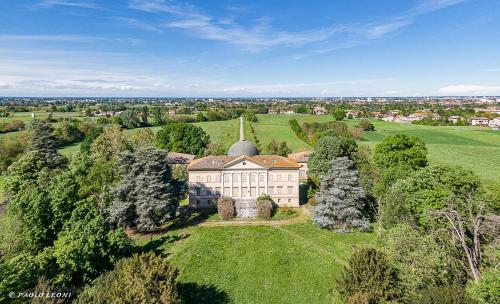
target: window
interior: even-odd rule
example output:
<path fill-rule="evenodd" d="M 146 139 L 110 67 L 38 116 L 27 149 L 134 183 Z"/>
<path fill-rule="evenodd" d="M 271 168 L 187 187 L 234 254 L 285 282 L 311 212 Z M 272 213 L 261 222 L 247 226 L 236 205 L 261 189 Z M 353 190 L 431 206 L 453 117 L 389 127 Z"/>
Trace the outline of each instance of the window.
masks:
<path fill-rule="evenodd" d="M 229 182 L 230 175 L 228 174 L 224 174 L 224 182 Z"/>
<path fill-rule="evenodd" d="M 264 174 L 260 174 L 259 176 L 259 180 L 260 182 L 264 182 L 265 181 L 264 177 L 265 179 L 265 175 Z"/>
<path fill-rule="evenodd" d="M 292 174 L 288 174 L 288 181 L 292 181 Z"/>
<path fill-rule="evenodd" d="M 299 177 L 301 178 L 305 178 L 306 176 L 305 170 L 300 170 L 299 173 Z"/>
<path fill-rule="evenodd" d="M 278 174 L 277 177 L 277 181 L 281 181 L 281 174 Z"/>
<path fill-rule="evenodd" d="M 233 174 L 232 177 L 233 182 L 238 182 L 239 180 L 239 174 Z"/>
<path fill-rule="evenodd" d="M 268 189 L 269 195 L 273 195 L 274 193 L 274 187 L 270 186 Z"/>
<path fill-rule="evenodd" d="M 256 175 L 255 174 L 251 174 L 250 176 L 250 180 L 251 182 L 255 182 L 256 180 Z"/>
<path fill-rule="evenodd" d="M 208 175 L 207 178 L 207 182 L 211 182 L 211 175 Z"/>
<path fill-rule="evenodd" d="M 201 182 L 201 176 L 196 176 L 196 182 Z"/>
<path fill-rule="evenodd" d="M 224 190 L 224 196 L 230 196 L 230 188 L 229 187 L 225 187 Z"/>
<path fill-rule="evenodd" d="M 280 186 L 277 186 L 277 195 L 281 195 L 282 193 L 282 188 L 284 187 Z"/>
<path fill-rule="evenodd" d="M 288 204 L 292 203 L 291 202 L 291 199 L 288 199 Z"/>
<path fill-rule="evenodd" d="M 288 195 L 292 194 L 293 190 L 293 186 L 288 186 L 287 189 L 287 194 L 290 194 Z"/>
<path fill-rule="evenodd" d="M 240 197 L 240 188 L 238 187 L 234 187 L 233 190 L 233 197 Z"/>
<path fill-rule="evenodd" d="M 271 175 L 270 173 L 269 177 L 269 181 L 273 181 L 274 179 L 274 175 Z"/>
<path fill-rule="evenodd" d="M 248 175 L 247 174 L 243 174 L 242 177 L 242 182 L 247 182 L 248 180 Z"/>

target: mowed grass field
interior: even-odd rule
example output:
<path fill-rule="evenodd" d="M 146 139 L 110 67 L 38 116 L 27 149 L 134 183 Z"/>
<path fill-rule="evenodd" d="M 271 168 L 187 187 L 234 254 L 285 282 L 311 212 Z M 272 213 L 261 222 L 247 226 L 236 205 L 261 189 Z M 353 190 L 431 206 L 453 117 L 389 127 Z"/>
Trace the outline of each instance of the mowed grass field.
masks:
<path fill-rule="evenodd" d="M 385 136 L 400 133 L 419 137 L 424 140 L 429 151 L 428 157 L 431 162 L 462 166 L 471 169 L 487 183 L 500 181 L 500 131 L 496 131 L 489 128 L 468 126 L 464 127 L 446 126 L 441 127 L 394 123 L 377 120 L 372 120 L 376 131 L 364 133 L 364 140 L 359 142 L 373 147 L 382 140 Z M 253 124 L 257 137 L 264 148 L 271 140 L 286 141 L 289 146 L 295 152 L 314 149 L 298 138 L 289 127 L 288 123 L 290 119 L 295 118 L 299 123 L 310 122 L 323 122 L 332 121 L 333 117 L 329 115 L 320 116 L 308 115 L 258 115 L 259 122 Z M 360 120 L 343 120 L 350 125 L 357 125 Z M 249 131 L 245 130 L 247 139 L 254 140 L 249 135 Z"/>
<path fill-rule="evenodd" d="M 462 166 L 471 169 L 487 183 L 491 183 L 500 180 L 500 132 L 482 127 L 473 127 L 445 126 L 441 127 L 394 123 L 377 120 L 372 120 L 376 130 L 372 132 L 364 132 L 364 140 L 359 142 L 373 147 L 382 140 L 385 136 L 400 133 L 419 137 L 424 140 L 429 151 L 428 157 L 431 162 Z M 333 121 L 333 117 L 329 115 L 318 116 L 312 115 L 258 115 L 259 121 L 256 123 L 252 123 L 264 153 L 268 144 L 273 140 L 280 141 L 286 141 L 289 147 L 295 152 L 314 149 L 310 145 L 300 140 L 290 128 L 288 123 L 290 119 L 297 119 L 299 123 L 310 122 L 322 122 Z M 226 150 L 239 139 L 239 119 L 233 120 L 195 123 L 210 135 L 211 140 L 221 143 Z M 78 144 L 61 149 L 62 154 L 69 155 L 78 150 Z M 254 141 L 250 128 L 250 123 L 245 120 L 245 139 Z M 348 124 L 353 126 L 359 123 L 359 120 L 343 120 Z M 140 129 L 127 130 L 131 135 Z M 157 131 L 161 127 L 152 127 L 153 131 Z"/>
<path fill-rule="evenodd" d="M 172 231 L 157 237 L 150 241 L 147 237 L 136 240 L 147 250 L 154 250 L 158 253 L 168 256 L 173 265 L 180 269 L 179 278 L 181 285 L 195 287 L 196 292 L 191 291 L 193 303 L 338 303 L 338 298 L 334 283 L 346 261 L 355 248 L 372 244 L 375 240 L 375 235 L 370 233 L 339 234 L 317 228 L 310 222 L 275 227 L 269 226 L 212 227 L 190 227 Z"/>
<path fill-rule="evenodd" d="M 0 123 L 3 122 L 9 122 L 13 120 L 20 120 L 26 123 L 28 123 L 32 120 L 32 116 L 31 112 L 14 112 L 11 116 L 7 117 L 0 117 Z M 76 117 L 81 116 L 81 113 L 77 112 L 53 112 L 52 115 L 54 119 L 56 119 L 62 117 Z M 47 118 L 48 117 L 50 113 L 48 112 L 35 112 L 35 117 L 41 119 Z"/>

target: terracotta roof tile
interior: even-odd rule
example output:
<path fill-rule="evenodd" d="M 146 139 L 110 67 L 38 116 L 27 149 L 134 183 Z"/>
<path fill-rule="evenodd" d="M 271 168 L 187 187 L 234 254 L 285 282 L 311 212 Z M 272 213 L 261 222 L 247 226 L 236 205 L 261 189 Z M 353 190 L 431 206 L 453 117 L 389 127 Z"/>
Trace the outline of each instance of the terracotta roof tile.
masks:
<path fill-rule="evenodd" d="M 188 170 L 216 170 L 220 169 L 225 165 L 230 162 L 237 159 L 247 159 L 263 166 L 271 169 L 288 168 L 296 169 L 300 167 L 297 162 L 293 159 L 275 155 L 263 155 L 236 157 L 228 156 L 222 155 L 224 156 L 210 156 L 198 159 L 193 160 L 188 166 Z"/>

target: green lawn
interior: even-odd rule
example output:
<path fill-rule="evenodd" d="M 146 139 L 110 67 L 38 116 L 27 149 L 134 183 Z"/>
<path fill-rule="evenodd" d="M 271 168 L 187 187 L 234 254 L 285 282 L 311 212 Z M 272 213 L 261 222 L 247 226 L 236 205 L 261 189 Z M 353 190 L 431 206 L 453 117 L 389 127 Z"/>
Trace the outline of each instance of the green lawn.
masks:
<path fill-rule="evenodd" d="M 339 274 L 348 257 L 356 247 L 363 246 L 374 242 L 375 235 L 366 233 L 340 234 L 320 229 L 309 222 L 278 227 L 262 226 L 220 227 L 190 227 L 168 232 L 150 241 L 148 237 L 137 241 L 147 250 L 154 250 L 169 257 L 171 263 L 180 269 L 179 280 L 182 286 L 189 286 L 192 303 L 222 303 L 230 301 L 237 303 L 336 303 L 337 297 L 334 287 L 334 280 Z"/>
<path fill-rule="evenodd" d="M 451 126 L 441 127 L 397 123 L 371 120 L 377 130 L 372 132 L 365 132 L 362 143 L 373 146 L 381 141 L 385 136 L 400 133 L 416 136 L 424 140 L 429 151 L 428 157 L 431 162 L 462 166 L 471 169 L 486 182 L 489 183 L 500 180 L 500 166 L 498 162 L 500 158 L 500 131 L 495 131 L 488 128 L 478 127 L 455 127 Z M 300 123 L 317 121 L 321 122 L 332 121 L 333 117 L 326 115 L 322 116 L 306 115 L 258 115 L 259 122 L 253 124 L 263 148 L 273 139 L 280 141 L 285 140 L 294 152 L 313 149 L 309 145 L 298 139 L 289 127 L 288 121 L 293 118 L 297 119 Z M 357 125 L 360 120 L 344 120 L 350 125 Z M 247 135 L 248 140 L 254 140 Z"/>
<path fill-rule="evenodd" d="M 487 183 L 494 182 L 500 180 L 500 166 L 498 161 L 500 158 L 500 132 L 488 128 L 476 127 L 461 127 L 445 126 L 439 127 L 408 124 L 402 124 L 379 121 L 372 121 L 375 126 L 375 131 L 371 132 L 365 132 L 365 139 L 364 143 L 373 146 L 382 140 L 384 136 L 400 133 L 419 137 L 424 140 L 429 151 L 428 157 L 431 162 L 462 166 L 471 169 Z"/>

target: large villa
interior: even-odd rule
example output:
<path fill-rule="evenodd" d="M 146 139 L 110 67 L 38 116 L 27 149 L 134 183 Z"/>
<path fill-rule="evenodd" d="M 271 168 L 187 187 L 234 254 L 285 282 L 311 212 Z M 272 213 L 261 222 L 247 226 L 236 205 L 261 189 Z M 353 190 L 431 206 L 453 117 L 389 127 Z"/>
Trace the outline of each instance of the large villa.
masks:
<path fill-rule="evenodd" d="M 217 200 L 220 196 L 232 197 L 236 202 L 254 200 L 259 196 L 265 194 L 269 195 L 278 206 L 299 207 L 299 180 L 305 177 L 307 166 L 307 158 L 301 153 L 299 158 L 295 153 L 287 157 L 272 155 L 259 155 L 258 149 L 255 144 L 244 139 L 243 130 L 243 118 L 240 118 L 240 140 L 232 145 L 226 155 L 209 156 L 194 160 L 188 165 L 189 183 L 189 206 L 195 208 L 215 208 Z"/>

